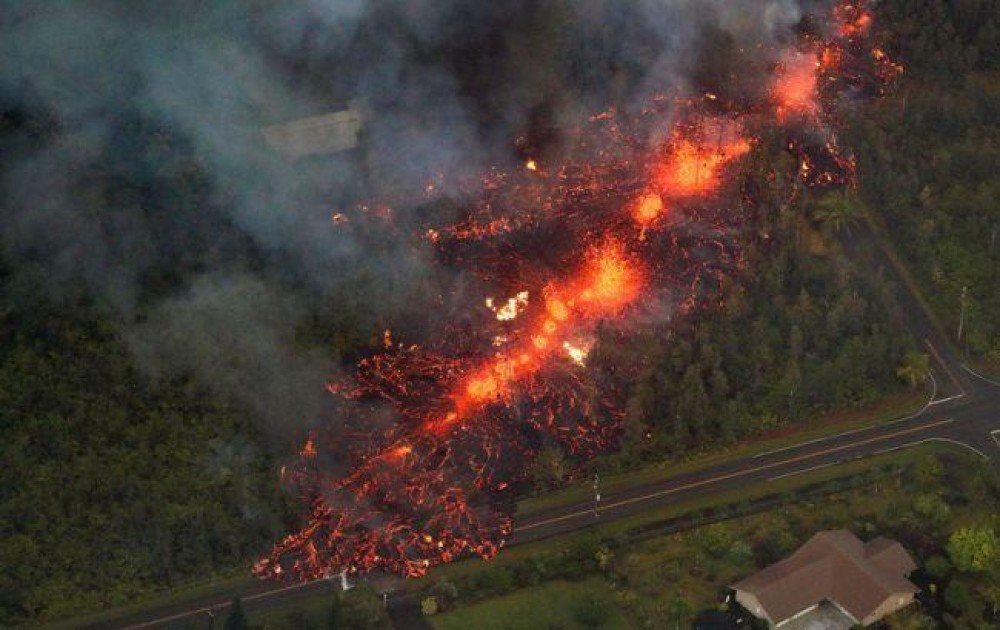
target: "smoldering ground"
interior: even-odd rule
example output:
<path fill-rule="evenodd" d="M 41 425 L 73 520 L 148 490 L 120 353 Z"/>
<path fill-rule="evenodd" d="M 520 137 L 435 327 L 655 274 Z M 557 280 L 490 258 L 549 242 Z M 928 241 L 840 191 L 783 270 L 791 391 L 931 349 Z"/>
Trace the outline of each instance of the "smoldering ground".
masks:
<path fill-rule="evenodd" d="M 800 4 L 789 0 L 579 0 L 358 0 L 118 2 L 96 0 L 71 3 L 21 3 L 0 11 L 0 138 L 2 189 L 0 248 L 9 274 L 37 284 L 50 298 L 72 304 L 87 298 L 120 322 L 141 366 L 156 377 L 189 372 L 246 407 L 275 434 L 307 425 L 323 413 L 324 383 L 337 369 L 337 358 L 297 333 L 320 310 L 336 316 L 350 299 L 352 314 L 372 329 L 407 312 L 414 287 L 462 282 L 431 265 L 431 252 L 411 239 L 434 202 L 423 193 L 428 178 L 441 182 L 433 195 L 461 201 L 487 167 L 517 164 L 526 150 L 554 160 L 568 139 L 560 131 L 609 106 L 637 107 L 652 94 L 728 89 L 733 52 L 787 37 L 800 16 Z M 366 117 L 362 150 L 299 163 L 290 163 L 266 149 L 259 132 L 265 125 L 342 107 L 355 101 Z M 393 230 L 344 230 L 330 223 L 331 213 L 366 200 L 390 201 L 394 210 Z M 765 47 L 755 63 L 769 63 Z"/>

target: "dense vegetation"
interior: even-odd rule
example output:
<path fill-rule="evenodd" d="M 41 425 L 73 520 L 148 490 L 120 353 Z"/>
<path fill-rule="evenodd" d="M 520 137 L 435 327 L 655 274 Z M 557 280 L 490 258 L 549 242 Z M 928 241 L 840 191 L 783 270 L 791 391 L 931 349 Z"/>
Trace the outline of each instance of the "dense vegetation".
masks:
<path fill-rule="evenodd" d="M 0 320 L 0 449 L 4 480 L 0 493 L 0 563 L 5 569 L 0 577 L 0 625 L 12 625 L 25 619 L 63 616 L 103 606 L 130 602 L 154 589 L 227 571 L 240 565 L 282 530 L 283 504 L 274 481 L 273 464 L 255 432 L 238 411 L 212 399 L 193 382 L 180 382 L 154 386 L 137 374 L 128 353 L 108 322 L 38 304 L 32 310 L 7 309 Z"/>
<path fill-rule="evenodd" d="M 907 68 L 895 93 L 876 108 L 860 108 L 853 118 L 850 144 L 858 154 L 861 193 L 914 270 L 930 302 L 951 333 L 957 336 L 964 309 L 962 345 L 994 365 L 1000 364 L 1000 212 L 996 200 L 1000 194 L 1000 5 L 992 0 L 953 2 L 942 0 L 887 0 L 877 5 L 888 48 Z"/>

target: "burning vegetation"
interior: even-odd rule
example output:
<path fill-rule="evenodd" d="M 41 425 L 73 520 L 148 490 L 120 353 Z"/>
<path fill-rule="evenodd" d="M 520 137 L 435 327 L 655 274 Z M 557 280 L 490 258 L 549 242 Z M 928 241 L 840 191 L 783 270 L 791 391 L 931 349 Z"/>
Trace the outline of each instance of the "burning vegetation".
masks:
<path fill-rule="evenodd" d="M 492 292 L 471 305 L 471 322 L 443 327 L 438 336 L 413 345 L 395 344 L 387 331 L 383 352 L 363 359 L 351 379 L 329 385 L 332 393 L 346 399 L 344 424 L 353 430 L 317 431 L 303 446 L 298 464 L 283 474 L 309 506 L 306 525 L 277 544 L 254 568 L 260 577 L 308 579 L 339 571 L 362 572 L 378 569 L 411 576 L 470 552 L 489 559 L 499 551 L 512 530 L 508 494 L 524 481 L 528 465 L 546 444 L 559 443 L 579 462 L 615 446 L 619 437 L 623 391 L 587 361 L 603 322 L 613 335 L 629 334 L 624 322 L 668 307 L 673 316 L 683 316 L 705 302 L 725 275 L 743 264 L 736 236 L 755 199 L 741 185 L 741 170 L 766 129 L 778 129 L 790 154 L 798 161 L 798 186 L 830 186 L 851 181 L 853 160 L 841 151 L 828 123 L 836 102 L 846 94 L 878 94 L 901 69 L 870 42 L 871 17 L 861 1 L 838 5 L 824 24 L 803 29 L 799 42 L 778 52 L 765 102 L 726 106 L 715 96 L 655 98 L 634 116 L 611 110 L 598 114 L 575 133 L 577 148 L 556 164 L 534 156 L 512 172 L 492 171 L 484 177 L 481 196 L 453 224 L 424 226 L 419 233 L 435 250 L 440 263 L 475 274 Z M 396 421 L 385 431 L 372 436 L 363 410 L 389 410 Z M 332 460 L 349 462 L 348 471 L 338 476 L 326 472 Z"/>

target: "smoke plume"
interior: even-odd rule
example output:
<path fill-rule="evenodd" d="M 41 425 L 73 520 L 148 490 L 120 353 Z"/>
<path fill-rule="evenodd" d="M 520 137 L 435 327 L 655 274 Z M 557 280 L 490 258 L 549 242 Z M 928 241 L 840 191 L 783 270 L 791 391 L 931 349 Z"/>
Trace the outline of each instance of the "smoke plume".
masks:
<path fill-rule="evenodd" d="M 786 37 L 801 15 L 792 0 L 512 0 L 498 4 L 473 0 L 299 0 L 291 2 L 118 2 L 95 0 L 70 3 L 30 3 L 8 6 L 0 19 L 0 145 L 1 150 L 0 255 L 15 274 L 34 274 L 52 298 L 72 303 L 88 295 L 122 323 L 140 364 L 154 377 L 193 372 L 275 429 L 312 422 L 323 409 L 323 383 L 334 372 L 336 357 L 296 340 L 296 332 L 321 304 L 337 310 L 346 291 L 369 278 L 356 315 L 373 327 L 405 310 L 415 287 L 454 282 L 429 268 L 430 252 L 411 238 L 430 218 L 427 203 L 444 198 L 461 204 L 486 169 L 521 162 L 526 153 L 555 156 L 571 138 L 562 132 L 608 106 L 637 107 L 653 94 L 716 90 L 725 97 L 732 52 Z M 362 147 L 351 152 L 292 163 L 267 149 L 260 130 L 270 124 L 344 108 L 351 102 L 365 115 Z M 393 206 L 393 226 L 383 232 L 337 227 L 330 215 L 368 200 Z M 759 64 L 769 64 L 763 46 Z M 428 197 L 427 181 L 438 183 Z"/>

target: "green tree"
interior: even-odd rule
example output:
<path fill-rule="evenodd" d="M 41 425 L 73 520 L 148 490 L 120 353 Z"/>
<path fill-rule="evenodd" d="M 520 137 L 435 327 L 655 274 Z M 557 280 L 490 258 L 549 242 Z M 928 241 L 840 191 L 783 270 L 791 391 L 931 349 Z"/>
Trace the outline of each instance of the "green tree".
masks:
<path fill-rule="evenodd" d="M 360 630 L 377 630 L 387 628 L 391 625 L 383 604 L 382 599 L 372 586 L 368 584 L 362 584 L 344 593 L 342 597 L 342 611 L 341 618 L 343 627 Z"/>
<path fill-rule="evenodd" d="M 984 608 L 982 604 L 977 601 L 968 585 L 962 579 L 953 579 L 945 591 L 945 602 L 948 608 L 962 619 L 972 622 L 981 618 Z"/>
<path fill-rule="evenodd" d="M 909 384 L 911 388 L 915 388 L 926 379 L 930 368 L 928 355 L 914 351 L 905 354 L 901 363 L 895 372 L 898 376 Z"/>
<path fill-rule="evenodd" d="M 947 544 L 947 551 L 953 563 L 958 570 L 964 572 L 979 572 L 991 567 L 992 563 L 998 560 L 1000 549 L 996 535 L 993 529 L 988 527 L 964 527 L 957 530 L 951 535 Z"/>
<path fill-rule="evenodd" d="M 433 596 L 427 596 L 421 600 L 421 611 L 424 616 L 431 616 L 436 614 L 440 611 L 440 606 L 437 598 Z"/>
<path fill-rule="evenodd" d="M 327 617 L 327 628 L 330 630 L 337 630 L 343 627 L 342 621 L 343 613 L 342 615 L 343 606 L 341 597 L 341 593 L 338 591 L 333 594 Z"/>
<path fill-rule="evenodd" d="M 952 572 L 952 567 L 950 562 L 944 557 L 936 554 L 926 561 L 925 565 L 925 569 L 928 575 L 936 580 L 942 581 L 948 578 Z"/>
<path fill-rule="evenodd" d="M 587 627 L 599 627 L 604 625 L 608 620 L 610 616 L 610 603 L 603 597 L 586 597 L 577 602 L 574 607 L 573 614 L 576 621 Z"/>
<path fill-rule="evenodd" d="M 860 222 L 863 216 L 862 209 L 856 201 L 841 193 L 833 193 L 820 200 L 813 209 L 812 215 L 814 219 L 825 233 L 832 236 L 844 231 L 850 233 L 850 227 Z"/>
<path fill-rule="evenodd" d="M 538 454 L 532 467 L 532 476 L 536 489 L 543 490 L 559 487 L 563 483 L 566 473 L 566 460 L 562 449 L 555 446 L 551 446 L 542 449 Z"/>

